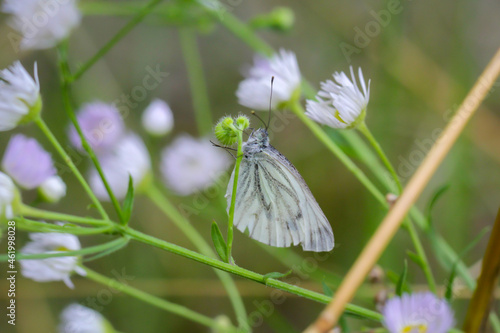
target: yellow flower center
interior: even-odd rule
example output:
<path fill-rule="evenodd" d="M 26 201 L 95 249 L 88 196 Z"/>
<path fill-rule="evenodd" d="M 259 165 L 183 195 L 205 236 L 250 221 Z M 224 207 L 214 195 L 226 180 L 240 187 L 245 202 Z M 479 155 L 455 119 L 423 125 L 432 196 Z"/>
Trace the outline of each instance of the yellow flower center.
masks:
<path fill-rule="evenodd" d="M 427 331 L 427 325 L 423 324 L 414 324 L 412 325 L 408 325 L 403 328 L 400 332 L 401 333 L 426 333 Z"/>

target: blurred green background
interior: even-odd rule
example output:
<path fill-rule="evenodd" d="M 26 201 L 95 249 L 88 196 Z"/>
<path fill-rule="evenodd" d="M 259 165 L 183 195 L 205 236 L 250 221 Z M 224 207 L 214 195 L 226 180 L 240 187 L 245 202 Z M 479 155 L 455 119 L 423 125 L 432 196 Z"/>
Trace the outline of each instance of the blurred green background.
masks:
<path fill-rule="evenodd" d="M 295 23 L 290 31 L 282 32 L 263 29 L 256 32 L 276 49 L 282 47 L 296 52 L 302 73 L 316 88 L 335 71 L 347 71 L 350 65 L 362 67 L 366 79 L 371 78 L 371 98 L 368 109 L 367 123 L 388 154 L 400 175 L 408 160 L 415 168 L 426 150 L 420 143 L 429 141 L 435 131 L 444 128 L 450 114 L 460 103 L 500 44 L 500 3 L 493 1 L 396 1 L 401 10 L 369 37 L 368 41 L 347 59 L 341 45 L 356 46 L 360 33 L 377 26 L 375 14 L 394 5 L 394 1 L 242 1 L 222 1 L 232 14 L 244 21 L 284 5 L 295 13 Z M 178 25 L 195 26 L 199 31 L 198 41 L 209 91 L 210 103 L 214 121 L 223 115 L 249 111 L 237 104 L 235 90 L 241 79 L 241 68 L 252 61 L 254 51 L 219 24 L 186 2 L 186 9 L 195 14 L 184 21 L 181 14 L 172 20 L 153 13 L 116 46 L 75 84 L 73 92 L 76 105 L 97 100 L 112 102 L 141 83 L 149 67 L 159 67 L 170 74 L 162 83 L 134 108 L 125 120 L 130 128 L 142 134 L 151 150 L 154 160 L 158 160 L 158 151 L 182 132 L 198 136 L 184 60 L 179 41 Z M 491 93 L 427 188 L 418 205 L 424 209 L 435 191 L 447 183 L 450 187 L 433 211 L 435 226 L 457 252 L 463 249 L 484 227 L 492 224 L 500 203 L 500 81 Z M 385 214 L 384 210 L 354 177 L 296 118 L 292 118 L 283 130 L 272 134 L 272 142 L 300 171 L 332 225 L 337 245 L 327 260 L 318 263 L 322 269 L 339 276 L 345 274 Z M 131 285 L 213 317 L 226 313 L 234 322 L 232 310 L 223 288 L 210 267 L 132 241 L 125 249 L 90 263 L 90 267 L 107 276 L 124 269 L 132 277 Z M 75 290 L 70 290 L 61 283 L 40 283 L 18 278 L 18 322 L 13 332 L 54 332 L 61 309 L 71 302 L 85 302 L 87 297 L 96 297 L 103 287 L 75 275 Z M 69 122 L 61 103 L 55 50 L 15 53 L 6 37 L 10 29 L 0 16 L 0 68 L 5 68 L 19 58 L 31 73 L 33 62 L 37 60 L 44 104 L 43 117 L 61 140 L 67 144 L 66 133 Z M 112 300 L 100 311 L 120 332 L 203 332 L 207 329 L 121 294 L 113 294 Z M 87 60 L 119 30 L 130 17 L 125 9 L 123 15 L 113 16 L 89 14 L 70 37 L 70 61 L 73 67 Z M 290 295 L 254 331 L 259 332 L 290 332 L 303 330 L 317 315 L 324 305 Z M 195 249 L 180 232 L 147 198 L 138 197 L 131 225 L 145 232 L 188 248 Z M 262 246 L 236 231 L 233 255 L 238 265 L 262 273 L 290 270 Z M 157 140 L 148 138 L 140 127 L 140 115 L 149 102 L 156 97 L 166 100 L 175 113 L 175 128 L 168 137 Z M 210 222 L 214 219 L 225 229 L 226 216 L 222 191 L 190 219 L 192 223 L 210 243 Z M 73 214 L 87 214 L 88 200 L 70 173 L 62 175 L 69 187 L 68 195 L 58 205 L 43 207 Z M 382 267 L 400 273 L 408 250 L 412 250 L 407 233 L 400 231 L 380 261 Z M 258 310 L 258 303 L 268 299 L 272 289 L 235 277 L 249 314 Z M 0 134 L 1 152 L 11 136 L 19 131 L 38 138 L 48 150 L 53 151 L 34 125 Z M 373 308 L 373 296 L 383 285 L 364 287 L 354 302 Z M 438 283 L 445 284 L 448 275 L 435 260 L 429 244 L 424 240 Z M 302 279 L 301 286 L 320 291 L 324 273 L 314 270 L 310 279 Z M 487 241 L 486 237 L 463 260 L 471 266 L 481 258 Z M 465 292 L 453 303 L 459 325 L 467 305 L 467 296 Z M 418 267 L 409 261 L 409 281 L 422 286 L 425 281 Z M 194 206 L 203 195 L 172 198 L 174 202 Z M 304 259 L 311 256 L 298 247 L 277 252 L 282 258 L 291 251 Z M 100 243 L 107 237 L 80 237 L 84 246 Z M 374 323 L 349 319 L 354 331 Z M 82 8 L 90 12 L 97 8 L 94 1 L 81 1 Z M 33 193 L 24 193 L 25 203 L 35 198 Z M 333 278 L 325 277 L 332 289 L 337 287 Z M 1 292 L 0 306 L 5 307 L 6 293 Z M 89 163 L 84 160 L 79 166 L 84 171 Z M 120 5 L 128 1 L 104 1 Z M 356 157 L 348 146 L 344 146 L 347 152 Z M 1 280 L 2 291 L 7 284 Z M 7 329 L 3 319 L 0 327 Z"/>

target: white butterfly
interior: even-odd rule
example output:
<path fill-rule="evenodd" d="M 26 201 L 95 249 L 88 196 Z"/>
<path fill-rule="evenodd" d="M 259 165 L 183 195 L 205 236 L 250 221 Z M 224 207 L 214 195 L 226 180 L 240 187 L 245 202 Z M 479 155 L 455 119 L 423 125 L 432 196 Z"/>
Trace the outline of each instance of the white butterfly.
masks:
<path fill-rule="evenodd" d="M 244 156 L 241 163 L 237 187 L 235 206 L 234 224 L 242 233 L 248 228 L 250 237 L 265 244 L 278 247 L 286 247 L 301 244 L 304 251 L 332 251 L 334 244 L 333 232 L 329 223 L 304 180 L 290 161 L 269 143 L 269 138 L 266 129 L 260 128 L 252 133 L 242 147 Z M 226 193 L 228 211 L 231 202 L 234 174 L 234 169 Z"/>

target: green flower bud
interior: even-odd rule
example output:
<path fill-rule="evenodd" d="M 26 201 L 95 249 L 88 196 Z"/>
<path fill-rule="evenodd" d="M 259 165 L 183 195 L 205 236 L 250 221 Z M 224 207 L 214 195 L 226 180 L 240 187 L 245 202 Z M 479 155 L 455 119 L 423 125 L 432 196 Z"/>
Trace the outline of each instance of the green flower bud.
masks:
<path fill-rule="evenodd" d="M 267 14 L 259 15 L 253 18 L 250 22 L 251 27 L 255 29 L 270 29 L 280 31 L 289 31 L 293 27 L 295 18 L 293 12 L 290 8 L 286 7 L 277 7 Z"/>
<path fill-rule="evenodd" d="M 215 127 L 215 135 L 218 141 L 224 145 L 228 146 L 233 144 L 237 142 L 238 136 L 238 129 L 234 126 L 234 122 L 233 118 L 229 117 L 222 117 Z"/>
<path fill-rule="evenodd" d="M 243 130 L 244 130 L 249 127 L 250 123 L 250 121 L 248 117 L 243 115 L 239 115 L 237 119 L 236 120 L 236 125 L 238 129 Z"/>

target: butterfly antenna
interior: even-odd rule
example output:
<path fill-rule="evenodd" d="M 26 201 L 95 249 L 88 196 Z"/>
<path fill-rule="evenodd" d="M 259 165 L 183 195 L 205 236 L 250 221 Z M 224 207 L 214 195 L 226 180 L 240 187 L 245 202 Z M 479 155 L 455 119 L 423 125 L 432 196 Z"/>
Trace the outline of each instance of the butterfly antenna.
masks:
<path fill-rule="evenodd" d="M 271 115 L 272 114 L 271 110 L 272 100 L 273 90 L 274 76 L 272 76 L 271 81 L 271 88 L 269 104 L 269 113 L 268 122 L 266 126 L 266 130 L 268 129 L 270 125 Z"/>
<path fill-rule="evenodd" d="M 266 128 L 267 130 L 267 127 L 265 121 L 258 115 L 257 114 L 253 109 L 251 112 L 251 114 L 260 120 Z"/>

